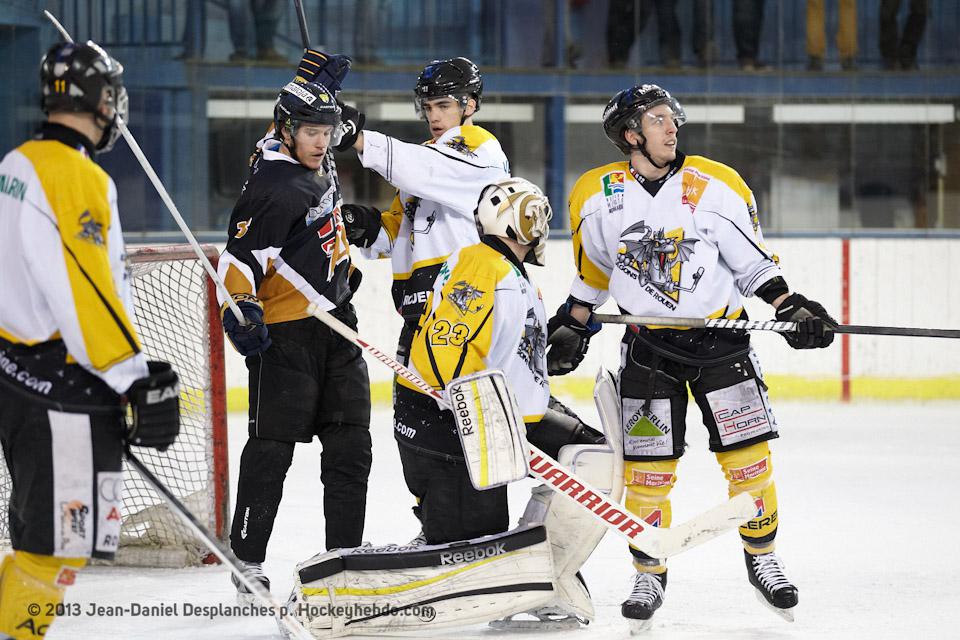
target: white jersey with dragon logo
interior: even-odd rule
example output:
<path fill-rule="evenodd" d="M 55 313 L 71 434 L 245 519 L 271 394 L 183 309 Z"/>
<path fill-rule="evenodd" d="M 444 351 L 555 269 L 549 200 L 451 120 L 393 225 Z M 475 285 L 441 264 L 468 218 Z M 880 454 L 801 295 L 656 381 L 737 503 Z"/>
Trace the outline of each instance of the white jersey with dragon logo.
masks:
<path fill-rule="evenodd" d="M 546 316 L 540 291 L 517 266 L 496 249 L 483 242 L 456 251 L 441 268 L 411 348 L 410 368 L 437 389 L 443 389 L 451 379 L 486 369 L 499 369 L 503 371 L 526 422 L 538 422 L 546 410 L 549 394 L 546 371 Z M 414 386 L 398 377 L 398 383 L 419 392 Z"/>
<path fill-rule="evenodd" d="M 364 167 L 375 170 L 399 190 L 390 209 L 382 213 L 380 234 L 372 246 L 364 251 L 365 256 L 371 258 L 391 257 L 394 276 L 394 300 L 396 308 L 406 317 L 418 318 L 441 264 L 457 249 L 477 243 L 479 239 L 473 214 L 482 187 L 509 176 L 509 164 L 497 139 L 483 128 L 473 125 L 453 127 L 437 139 L 421 144 L 406 143 L 373 131 L 364 131 L 364 151 L 360 159 Z"/>
<path fill-rule="evenodd" d="M 598 305 L 611 296 L 626 313 L 651 316 L 736 317 L 742 308 L 742 296 L 752 296 L 759 286 L 781 273 L 775 256 L 764 247 L 753 195 L 743 180 L 732 168 L 699 156 L 687 156 L 680 167 L 652 196 L 633 176 L 626 161 L 606 165 L 584 173 L 574 187 L 569 203 L 574 256 L 578 274 L 571 288 L 571 295 L 582 301 Z"/>

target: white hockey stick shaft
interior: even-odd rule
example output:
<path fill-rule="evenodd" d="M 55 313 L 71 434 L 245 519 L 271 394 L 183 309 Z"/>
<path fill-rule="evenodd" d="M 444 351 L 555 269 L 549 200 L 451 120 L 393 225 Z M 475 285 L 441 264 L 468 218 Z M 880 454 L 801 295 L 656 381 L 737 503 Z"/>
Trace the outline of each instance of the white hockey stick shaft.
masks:
<path fill-rule="evenodd" d="M 529 464 L 531 474 L 556 492 L 579 504 L 610 530 L 615 532 L 652 557 L 665 558 L 681 553 L 747 521 L 755 515 L 756 509 L 753 499 L 749 494 L 741 494 L 677 527 L 669 528 L 657 528 L 635 516 L 533 445 L 529 445 Z M 347 340 L 358 346 L 391 369 L 398 375 L 414 385 L 449 409 L 449 403 L 445 397 L 418 376 L 386 353 L 362 339 L 355 331 L 328 313 L 311 304 L 307 311 Z"/>
<path fill-rule="evenodd" d="M 683 317 L 667 317 L 624 315 L 597 314 L 593 317 L 599 322 L 610 324 L 649 325 L 664 327 L 706 328 L 773 331 L 778 332 L 792 332 L 797 330 L 797 323 L 771 320 L 763 321 L 723 319 L 710 319 Z M 960 339 L 960 329 L 949 329 L 841 324 L 833 327 L 833 331 L 840 334 L 883 335 L 915 337 L 934 337 Z"/>
<path fill-rule="evenodd" d="M 148 484 L 164 498 L 174 512 L 183 522 L 219 559 L 225 566 L 229 567 L 233 574 L 275 614 L 280 622 L 299 640 L 314 640 L 314 636 L 303 627 L 301 623 L 260 584 L 248 578 L 244 573 L 238 560 L 231 550 L 214 538 L 187 508 L 170 491 L 128 448 L 126 452 L 126 458 Z"/>
<path fill-rule="evenodd" d="M 175 204 L 124 121 L 118 114 L 117 119 L 118 128 L 172 216 L 191 246 L 209 276 L 216 286 L 241 325 L 246 325 L 247 321 L 227 290 L 222 280 L 218 275 L 193 234 L 187 225 Z M 73 39 L 56 17 L 49 10 L 43 10 L 46 16 L 67 42 L 74 43 Z"/>

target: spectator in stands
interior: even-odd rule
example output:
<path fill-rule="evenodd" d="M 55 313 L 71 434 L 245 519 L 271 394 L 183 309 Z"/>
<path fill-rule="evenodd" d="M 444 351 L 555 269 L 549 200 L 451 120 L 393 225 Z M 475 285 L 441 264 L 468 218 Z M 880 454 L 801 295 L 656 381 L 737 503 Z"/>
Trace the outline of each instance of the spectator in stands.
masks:
<path fill-rule="evenodd" d="M 578 61 L 583 56 L 582 35 L 582 26 L 585 18 L 586 8 L 591 0 L 566 0 L 568 4 L 568 11 L 565 23 L 565 43 L 566 65 L 570 68 L 577 68 Z M 556 9 L 558 0 L 543 0 L 544 43 L 541 58 L 544 67 L 564 66 L 556 61 L 556 42 L 555 38 L 556 24 Z"/>
<path fill-rule="evenodd" d="M 905 70 L 917 69 L 917 50 L 925 28 L 928 9 L 928 0 L 910 0 L 908 15 L 902 33 L 898 36 L 897 18 L 901 4 L 900 0 L 882 0 L 880 8 L 880 38 L 879 43 L 883 67 L 887 70 L 895 70 L 899 67 Z"/>
<path fill-rule="evenodd" d="M 766 65 L 758 61 L 759 46 L 763 16 L 764 0 L 733 0 L 733 29 L 738 61 L 741 68 L 746 71 L 760 71 L 768 69 Z"/>
<path fill-rule="evenodd" d="M 822 71 L 826 48 L 825 25 L 825 0 L 807 0 L 806 46 L 808 57 L 807 69 L 811 71 Z M 841 69 L 848 71 L 854 70 L 857 50 L 856 0 L 838 0 L 839 8 L 839 22 L 836 38 L 840 57 Z"/>
<path fill-rule="evenodd" d="M 205 51 L 206 29 L 205 0 L 188 0 L 184 33 L 182 38 L 184 50 L 176 59 L 190 61 L 202 59 Z M 229 56 L 229 62 L 240 62 L 248 59 L 248 35 L 250 0 L 228 0 L 227 9 L 229 36 L 234 50 Z"/>
<path fill-rule="evenodd" d="M 260 62 L 288 64 L 287 59 L 274 48 L 274 37 L 283 6 L 280 0 L 250 0 L 250 7 L 253 15 L 256 50 L 256 60 Z"/>
<path fill-rule="evenodd" d="M 679 24 L 676 12 L 676 0 L 610 0 L 608 12 L 607 35 L 608 62 L 613 69 L 625 69 L 631 48 L 637 34 L 642 32 L 646 24 L 652 5 L 656 7 L 661 62 L 663 66 L 671 69 L 679 67 L 681 49 Z"/>
<path fill-rule="evenodd" d="M 713 4 L 712 0 L 693 0 L 693 31 L 692 44 L 694 53 L 699 67 L 708 67 L 715 63 L 716 55 L 713 40 L 714 23 Z"/>

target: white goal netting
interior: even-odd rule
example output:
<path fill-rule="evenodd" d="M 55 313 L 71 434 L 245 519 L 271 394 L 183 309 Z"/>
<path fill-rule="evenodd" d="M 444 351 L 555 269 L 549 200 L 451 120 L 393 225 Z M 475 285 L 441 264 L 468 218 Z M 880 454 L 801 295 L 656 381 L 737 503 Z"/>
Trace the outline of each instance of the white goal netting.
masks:
<path fill-rule="evenodd" d="M 228 515 L 226 426 L 223 345 L 214 289 L 197 258 L 186 245 L 132 248 L 129 257 L 135 302 L 135 325 L 147 358 L 171 362 L 181 380 L 181 421 L 178 441 L 164 453 L 149 448 L 134 448 L 141 461 L 179 498 L 216 537 L 224 540 Z M 178 567 L 210 561 L 209 552 L 169 509 L 163 499 L 125 464 L 121 536 L 117 563 L 147 566 Z M 0 548 L 9 545 L 7 506 L 11 487 L 5 464 L 0 458 Z M 218 252 L 212 247 L 204 247 L 205 253 L 214 261 Z"/>

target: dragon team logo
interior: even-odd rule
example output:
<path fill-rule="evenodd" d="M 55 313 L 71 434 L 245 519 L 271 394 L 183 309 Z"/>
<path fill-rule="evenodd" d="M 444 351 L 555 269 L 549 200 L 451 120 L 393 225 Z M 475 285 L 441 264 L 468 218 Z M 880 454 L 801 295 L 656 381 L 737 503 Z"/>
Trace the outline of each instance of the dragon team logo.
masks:
<path fill-rule="evenodd" d="M 76 238 L 82 240 L 86 241 L 98 246 L 103 246 L 105 243 L 103 232 L 103 225 L 95 220 L 89 210 L 85 210 L 79 217 L 78 222 L 81 228 L 80 232 L 76 234 Z"/>
<path fill-rule="evenodd" d="M 681 291 L 694 292 L 705 269 L 701 267 L 692 275 L 693 283 L 688 287 L 681 285 L 682 266 L 693 255 L 698 239 L 685 239 L 683 227 L 666 232 L 662 228 L 656 231 L 641 221 L 630 226 L 621 234 L 616 267 L 637 281 L 639 285 L 669 308 L 675 309 Z"/>
<path fill-rule="evenodd" d="M 456 307 L 461 316 L 465 316 L 469 313 L 476 313 L 483 309 L 485 305 L 475 305 L 474 303 L 483 297 L 484 292 L 471 285 L 465 281 L 459 281 L 452 286 L 451 292 L 447 295 L 447 299 Z"/>
<path fill-rule="evenodd" d="M 546 337 L 544 330 L 537 318 L 535 311 L 531 308 L 527 312 L 525 320 L 524 329 L 518 348 L 518 354 L 538 380 L 546 380 L 543 365 L 545 361 Z"/>
<path fill-rule="evenodd" d="M 454 136 L 443 144 L 457 152 L 472 158 L 476 158 L 477 156 L 470 147 L 463 136 Z"/>

